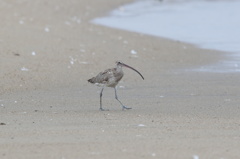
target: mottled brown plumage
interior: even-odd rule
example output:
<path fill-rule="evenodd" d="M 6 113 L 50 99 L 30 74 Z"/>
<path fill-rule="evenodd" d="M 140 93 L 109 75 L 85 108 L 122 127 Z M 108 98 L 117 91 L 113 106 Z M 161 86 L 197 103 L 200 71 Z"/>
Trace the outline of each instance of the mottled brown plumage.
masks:
<path fill-rule="evenodd" d="M 122 68 L 115 67 L 117 68 L 108 69 L 103 72 L 100 72 L 97 76 L 92 78 L 88 80 L 89 82 L 100 86 L 115 87 L 122 78 L 124 74 L 122 70 Z"/>
<path fill-rule="evenodd" d="M 117 61 L 116 63 L 116 67 L 115 68 L 107 69 L 103 72 L 101 72 L 95 77 L 93 77 L 87 81 L 89 82 L 96 85 L 101 86 L 102 88 L 100 95 L 100 110 L 105 110 L 102 107 L 102 93 L 105 86 L 107 87 L 111 87 L 115 89 L 115 97 L 119 102 L 122 106 L 122 109 L 132 109 L 123 105 L 118 99 L 117 95 L 116 86 L 118 83 L 122 78 L 124 74 L 122 70 L 122 68 L 123 66 L 131 69 L 135 71 L 144 79 L 140 72 L 139 72 L 135 69 L 121 62 Z"/>

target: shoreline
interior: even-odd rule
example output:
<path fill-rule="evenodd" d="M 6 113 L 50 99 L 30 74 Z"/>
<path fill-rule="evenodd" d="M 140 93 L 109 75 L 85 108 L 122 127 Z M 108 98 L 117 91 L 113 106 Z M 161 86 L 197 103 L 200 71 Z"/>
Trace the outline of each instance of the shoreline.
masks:
<path fill-rule="evenodd" d="M 231 35 L 235 33 L 228 33 L 235 24 L 233 19 L 235 19 L 233 16 L 228 18 L 230 14 L 235 12 L 233 6 L 239 4 L 236 2 L 209 2 L 205 1 L 199 2 L 179 2 L 182 4 L 175 5 L 166 1 L 162 2 L 154 1 L 135 1 L 135 2 L 115 8 L 106 16 L 96 18 L 91 21 L 94 24 L 126 31 L 172 40 L 172 42 L 179 42 L 191 44 L 197 48 L 206 49 L 210 49 L 223 52 L 225 56 L 224 60 L 213 64 L 209 64 L 192 70 L 194 71 L 224 73 L 233 72 L 240 72 L 239 65 L 239 52 L 236 45 L 237 38 L 235 40 L 225 35 Z M 223 14 L 227 18 L 222 17 L 230 20 L 218 22 L 216 13 L 224 7 L 228 8 Z M 205 22 L 206 24 L 202 25 L 201 18 L 208 16 L 212 18 L 206 18 Z M 217 28 L 222 31 L 218 31 L 211 26 L 223 26 L 223 28 Z M 203 8 L 207 9 L 205 15 L 201 14 Z M 186 15 L 186 11 L 194 14 L 192 15 Z M 232 6 L 234 11 L 228 10 Z M 195 28 L 201 29 L 198 31 L 193 29 Z M 218 37 L 225 37 L 224 40 Z M 213 19 L 217 19 L 212 24 Z M 229 22 L 227 26 L 223 25 Z M 212 10 L 215 6 L 216 10 Z M 197 22 L 193 26 L 192 23 Z M 201 34 L 209 34 L 208 36 Z"/>
<path fill-rule="evenodd" d="M 238 11 L 239 1 L 216 1 L 212 2 L 208 1 L 195 1 L 193 2 L 181 1 L 176 4 L 168 1 L 153 1 L 137 1 L 117 8 L 110 12 L 110 15 L 93 19 L 93 23 L 110 27 L 136 32 L 143 33 L 155 36 L 164 37 L 194 44 L 202 48 L 213 49 L 227 52 L 238 53 L 240 49 L 238 46 L 238 36 L 228 36 L 239 33 L 234 26 L 238 26 L 238 22 L 235 21 Z M 221 12 L 221 20 L 219 19 L 219 12 Z M 172 1 L 176 3 L 176 0 Z"/>
<path fill-rule="evenodd" d="M 88 20 L 105 14 L 107 10 L 132 1 L 128 0 L 120 1 L 103 0 L 105 2 L 71 0 L 66 2 L 57 0 L 50 1 L 42 0 L 27 3 L 23 1 L 13 2 L 0 2 L 0 8 L 4 14 L 0 14 L 2 28 L 0 32 L 2 36 L 0 52 L 1 77 L 0 84 L 0 122 L 6 125 L 1 125 L 0 154 L 1 158 L 6 159 L 16 158 L 20 159 L 45 158 L 53 159 L 58 158 L 95 158 L 118 159 L 127 158 L 132 159 L 156 157 L 161 158 L 176 158 L 183 159 L 197 157 L 202 158 L 240 158 L 239 149 L 240 145 L 238 141 L 240 128 L 239 124 L 239 92 L 238 85 L 240 78 L 237 73 L 224 73 L 188 72 L 183 69 L 197 67 L 224 59 L 224 53 L 216 51 L 197 48 L 193 45 L 161 38 L 109 28 L 92 24 Z M 88 84 L 87 79 L 108 68 L 114 67 L 116 60 L 120 60 L 140 71 L 146 79 L 142 81 L 138 75 L 127 69 L 123 70 L 125 74 L 119 85 L 118 95 L 122 102 L 134 109 L 122 112 L 120 104 L 114 99 L 114 90 L 110 88 L 104 90 L 103 101 L 103 106 L 111 110 L 104 112 L 99 111 L 99 87 Z"/>

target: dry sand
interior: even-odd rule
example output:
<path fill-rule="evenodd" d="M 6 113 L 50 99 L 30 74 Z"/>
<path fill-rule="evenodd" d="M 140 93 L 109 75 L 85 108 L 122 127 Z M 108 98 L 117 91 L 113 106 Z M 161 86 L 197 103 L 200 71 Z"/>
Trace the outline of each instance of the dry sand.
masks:
<path fill-rule="evenodd" d="M 132 1 L 130 0 L 106 0 L 98 1 L 90 0 L 86 1 L 74 0 L 63 1 L 59 0 L 37 0 L 33 1 L 21 0 L 1 0 L 0 5 L 0 70 L 0 158 L 32 159 L 37 158 L 61 159 L 100 158 L 110 159 L 131 158 L 195 159 L 199 158 L 230 159 L 240 158 L 240 109 L 239 86 L 240 76 L 236 73 L 213 73 L 188 71 L 191 69 L 216 62 L 224 58 L 223 53 L 211 50 L 204 50 L 185 43 L 98 26 L 88 22 L 95 17 L 102 16 L 112 9 Z M 114 90 L 109 88 L 104 91 L 103 100 L 104 107 L 111 110 L 104 112 L 99 111 L 99 88 L 87 83 L 87 79 L 108 68 L 114 67 L 116 60 L 120 60 L 138 69 L 145 77 L 144 81 L 135 73 L 130 70 L 124 69 L 125 75 L 121 83 L 118 93 L 122 102 L 133 109 L 128 111 L 122 111 L 120 105 L 114 98 Z M 137 51 L 137 57 L 131 54 L 131 50 Z"/>

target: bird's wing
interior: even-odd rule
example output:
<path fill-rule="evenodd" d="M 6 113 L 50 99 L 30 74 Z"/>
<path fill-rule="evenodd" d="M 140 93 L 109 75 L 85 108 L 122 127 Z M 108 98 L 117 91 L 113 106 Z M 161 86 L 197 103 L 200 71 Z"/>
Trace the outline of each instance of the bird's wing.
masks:
<path fill-rule="evenodd" d="M 96 81 L 97 83 L 101 83 L 104 84 L 108 82 L 109 80 L 113 75 L 111 69 L 108 69 L 103 72 L 100 72 L 96 77 Z"/>

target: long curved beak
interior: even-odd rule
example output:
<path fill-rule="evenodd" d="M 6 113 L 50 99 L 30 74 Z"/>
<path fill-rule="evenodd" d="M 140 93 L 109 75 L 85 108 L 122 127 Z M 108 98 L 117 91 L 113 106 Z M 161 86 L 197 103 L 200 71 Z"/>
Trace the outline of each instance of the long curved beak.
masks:
<path fill-rule="evenodd" d="M 144 81 L 144 78 L 141 73 L 132 67 L 123 63 L 120 64 L 123 66 L 129 68 L 133 70 L 139 74 L 142 78 Z"/>

